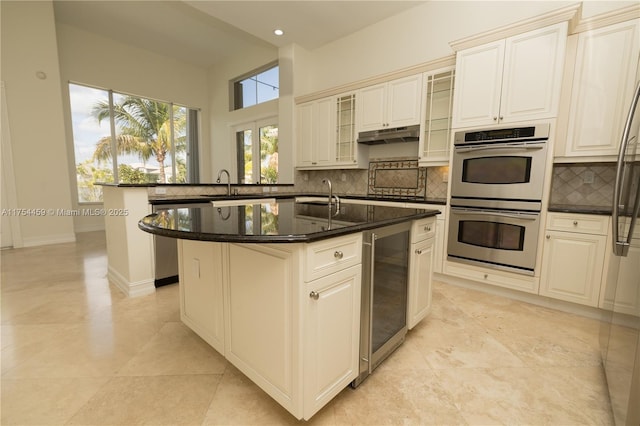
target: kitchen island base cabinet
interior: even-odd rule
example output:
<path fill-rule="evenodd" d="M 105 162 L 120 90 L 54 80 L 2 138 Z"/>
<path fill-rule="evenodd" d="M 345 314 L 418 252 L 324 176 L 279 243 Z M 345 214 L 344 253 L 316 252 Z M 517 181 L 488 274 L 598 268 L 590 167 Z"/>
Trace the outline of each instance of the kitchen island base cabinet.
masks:
<path fill-rule="evenodd" d="M 296 349 L 300 346 L 300 323 L 297 310 L 299 293 L 297 263 L 295 246 L 238 245 L 231 243 L 228 247 L 229 256 L 228 267 L 228 279 L 225 285 L 225 320 L 226 326 L 225 357 L 248 377 L 291 413 L 300 418 L 302 403 L 297 381 L 300 376 L 301 366 L 300 352 Z"/>
<path fill-rule="evenodd" d="M 409 330 L 414 327 L 428 315 L 431 309 L 432 279 L 434 252 L 434 238 L 410 245 L 413 251 L 410 257 L 410 274 L 408 300 L 408 315 L 407 324 Z"/>
<path fill-rule="evenodd" d="M 307 244 L 238 244 L 179 240 L 181 315 L 182 321 L 199 335 L 249 378 L 298 419 L 309 419 L 356 378 L 359 364 L 359 338 L 361 291 L 361 255 L 362 235 L 358 233 Z M 324 254 L 331 245 L 332 262 L 328 262 Z M 333 256 L 333 252 L 342 252 L 342 256 Z M 316 271 L 315 275 L 310 272 L 307 267 Z"/>
<path fill-rule="evenodd" d="M 431 309 L 432 279 L 434 266 L 436 231 L 436 217 L 419 220 L 413 223 L 411 231 L 411 241 L 409 257 L 409 269 L 408 292 L 407 299 L 408 303 L 407 310 L 407 328 L 410 330 L 414 327 L 428 315 Z"/>
<path fill-rule="evenodd" d="M 179 287 L 181 320 L 204 340 L 220 353 L 224 355 L 223 282 L 222 269 L 223 255 L 223 243 L 177 240 L 178 250 L 180 283 Z"/>
<path fill-rule="evenodd" d="M 336 273 L 305 284 L 306 291 L 303 297 L 305 304 L 304 357 L 305 361 L 304 376 L 304 405 L 305 419 L 309 418 L 325 405 L 354 380 L 358 373 L 361 290 L 361 266 L 357 265 Z"/>

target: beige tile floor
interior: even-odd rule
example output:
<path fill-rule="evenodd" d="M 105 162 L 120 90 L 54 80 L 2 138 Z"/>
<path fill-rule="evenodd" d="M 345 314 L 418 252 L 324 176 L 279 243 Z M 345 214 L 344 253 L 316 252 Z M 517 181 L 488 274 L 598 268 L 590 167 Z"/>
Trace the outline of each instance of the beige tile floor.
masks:
<path fill-rule="evenodd" d="M 294 424 L 298 422 L 179 321 L 177 285 L 160 288 L 154 295 L 129 299 L 107 282 L 105 244 L 103 233 L 85 233 L 73 244 L 3 251 L 1 255 L 2 339 L 1 425 L 125 425 Z M 313 418 L 309 424 L 568 425 L 613 424 L 597 346 L 597 321 L 436 282 L 432 314 L 407 336 L 405 344 L 356 390 L 347 388 Z"/>

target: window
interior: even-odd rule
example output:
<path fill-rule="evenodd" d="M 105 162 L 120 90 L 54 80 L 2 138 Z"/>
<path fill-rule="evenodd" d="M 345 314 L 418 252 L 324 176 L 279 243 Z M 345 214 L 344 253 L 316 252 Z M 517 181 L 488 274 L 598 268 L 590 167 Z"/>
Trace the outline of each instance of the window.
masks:
<path fill-rule="evenodd" d="M 102 202 L 102 190 L 96 183 L 176 183 L 197 182 L 197 110 L 164 102 L 71 83 L 69 86 L 78 194 L 78 202 Z"/>
<path fill-rule="evenodd" d="M 236 110 L 248 107 L 275 99 L 279 98 L 279 68 L 277 64 L 270 64 L 247 75 L 243 76 L 231 81 L 232 89 L 232 109 Z"/>
<path fill-rule="evenodd" d="M 237 179 L 239 183 L 250 184 L 254 183 L 271 184 L 278 182 L 278 127 L 274 119 L 257 122 L 252 122 L 244 125 L 236 126 L 235 130 L 237 161 Z"/>

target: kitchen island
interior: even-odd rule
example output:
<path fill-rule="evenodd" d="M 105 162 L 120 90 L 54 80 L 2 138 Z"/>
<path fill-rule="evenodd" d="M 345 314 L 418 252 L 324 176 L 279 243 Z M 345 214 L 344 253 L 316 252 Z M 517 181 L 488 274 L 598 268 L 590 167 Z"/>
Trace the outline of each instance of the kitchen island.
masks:
<path fill-rule="evenodd" d="M 430 302 L 431 262 L 436 210 L 340 203 L 339 211 L 334 203 L 330 208 L 326 198 L 288 198 L 224 200 L 176 209 L 161 210 L 142 219 L 138 224 L 143 231 L 178 239 L 181 320 L 298 419 L 309 419 L 357 377 L 361 368 L 360 340 L 363 263 L 363 233 L 410 223 L 408 303 L 407 321 L 410 327 L 426 315 Z"/>

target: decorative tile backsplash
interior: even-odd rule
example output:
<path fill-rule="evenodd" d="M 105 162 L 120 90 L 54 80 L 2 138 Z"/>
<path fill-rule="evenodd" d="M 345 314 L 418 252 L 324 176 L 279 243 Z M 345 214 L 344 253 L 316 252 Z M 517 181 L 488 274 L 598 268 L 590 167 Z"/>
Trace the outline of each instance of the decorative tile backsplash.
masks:
<path fill-rule="evenodd" d="M 440 167 L 430 167 L 426 169 L 427 173 L 426 195 L 426 199 L 431 200 L 446 200 L 448 193 L 448 181 L 447 179 L 449 171 L 449 166 L 442 166 Z"/>
<path fill-rule="evenodd" d="M 372 160 L 369 169 L 295 171 L 295 191 L 301 193 L 324 193 L 328 189 L 322 183 L 322 179 L 329 178 L 332 182 L 333 190 L 337 195 L 367 196 L 365 195 L 400 198 L 425 198 L 429 200 L 447 200 L 447 185 L 446 176 L 448 172 L 448 167 L 432 167 L 428 168 L 418 167 L 416 158 L 408 158 L 406 159 L 380 160 Z M 372 179 L 374 187 L 371 191 Z M 376 190 L 376 178 L 378 181 Z"/>
<path fill-rule="evenodd" d="M 601 207 L 610 206 L 612 202 L 616 171 L 614 163 L 579 163 L 575 164 L 555 164 L 553 170 L 550 204 L 563 205 L 569 204 L 578 206 Z"/>
<path fill-rule="evenodd" d="M 322 180 L 326 178 L 330 179 L 332 183 L 333 193 L 340 195 L 367 195 L 368 170 L 356 169 L 350 170 L 321 170 L 295 171 L 295 191 L 299 193 L 325 193 L 327 190 L 327 186 L 322 184 Z"/>

